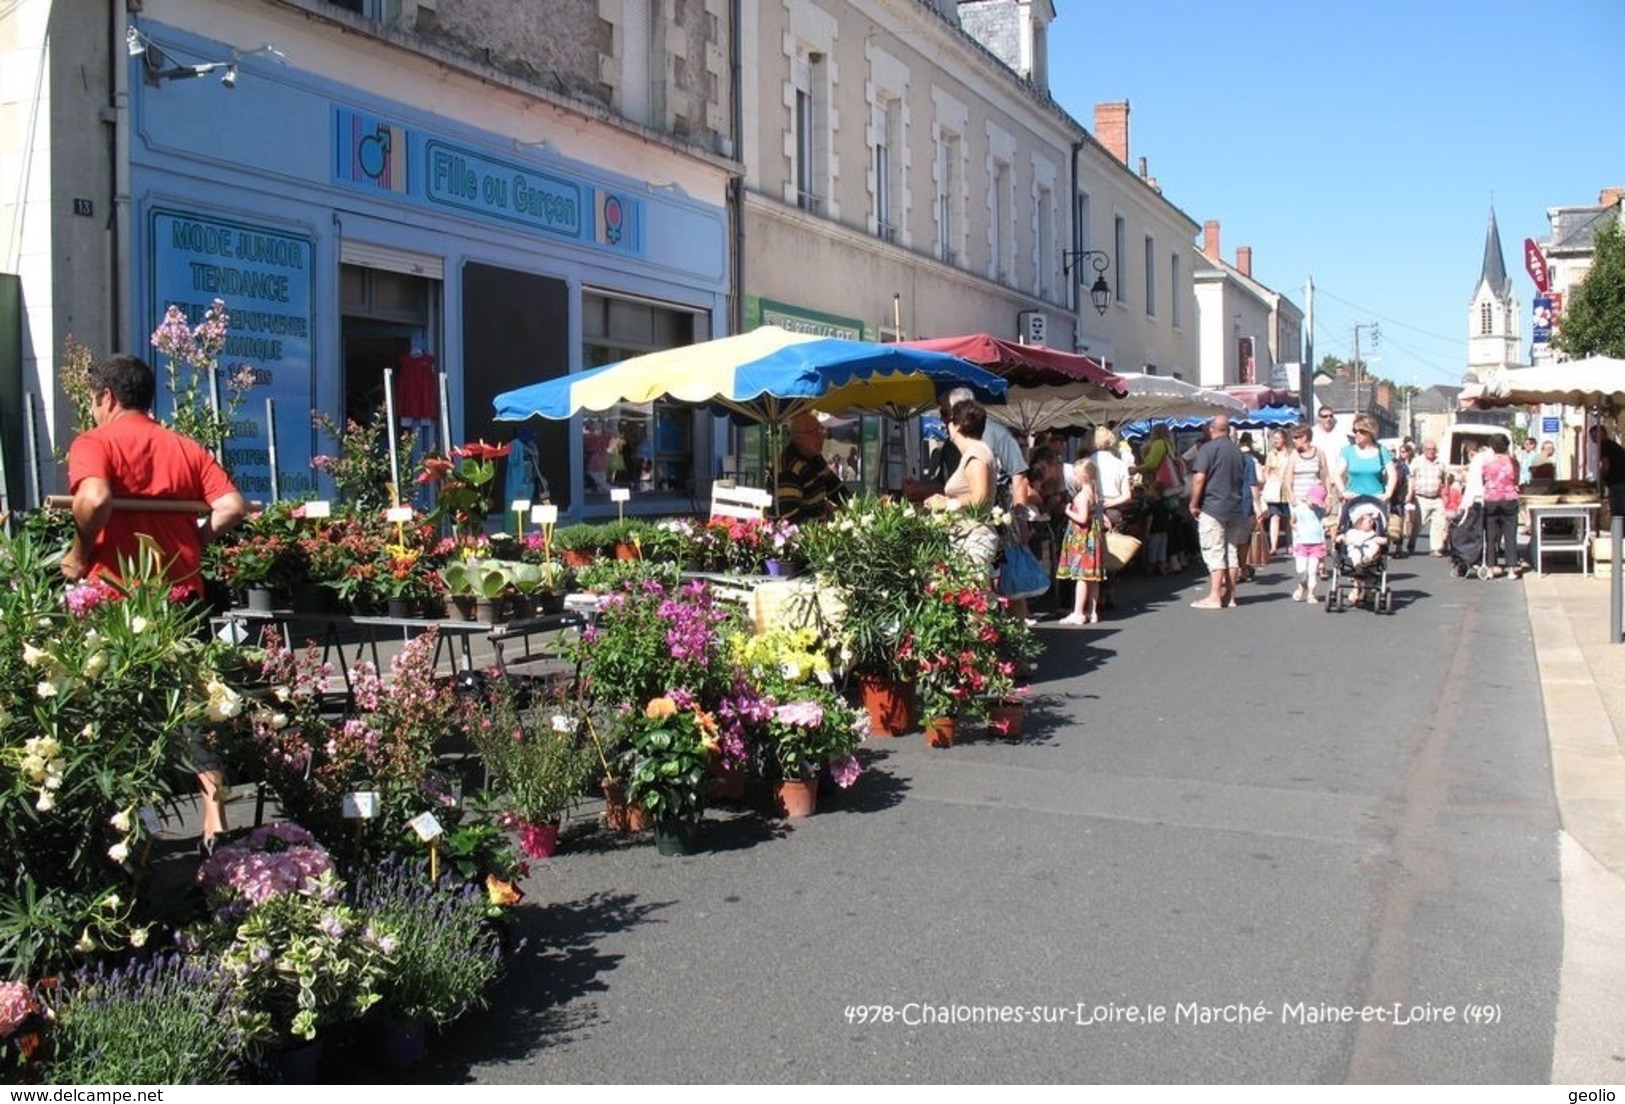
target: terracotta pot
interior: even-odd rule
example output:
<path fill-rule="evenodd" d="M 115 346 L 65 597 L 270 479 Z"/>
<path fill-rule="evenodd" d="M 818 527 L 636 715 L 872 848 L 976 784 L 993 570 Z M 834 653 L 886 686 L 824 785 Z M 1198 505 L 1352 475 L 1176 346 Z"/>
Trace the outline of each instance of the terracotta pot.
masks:
<path fill-rule="evenodd" d="M 620 783 L 605 778 L 601 784 L 605 799 L 604 819 L 606 827 L 611 831 L 619 833 L 631 833 L 642 832 L 650 826 L 647 810 L 628 802 L 625 790 Z"/>
<path fill-rule="evenodd" d="M 638 547 L 631 543 L 617 543 L 614 548 L 614 555 L 617 560 L 636 560 L 640 558 Z"/>
<path fill-rule="evenodd" d="M 1013 742 L 1021 741 L 1024 718 L 1024 704 L 1017 702 L 1004 702 L 990 705 L 988 715 L 988 729 L 996 737 Z"/>
<path fill-rule="evenodd" d="M 929 719 L 925 726 L 925 733 L 928 745 L 935 748 L 948 748 L 954 746 L 957 723 L 957 718 L 953 716 L 940 716 Z"/>
<path fill-rule="evenodd" d="M 860 674 L 858 678 L 862 704 L 869 716 L 869 735 L 874 736 L 898 736 L 913 728 L 917 705 L 913 684 L 872 675 Z"/>
<path fill-rule="evenodd" d="M 588 565 L 593 562 L 594 557 L 592 553 L 583 550 L 571 549 L 559 551 L 561 561 L 567 566 L 580 568 Z"/>
<path fill-rule="evenodd" d="M 791 819 L 808 817 L 815 813 L 817 804 L 818 783 L 816 779 L 785 779 L 776 785 L 776 800 L 780 814 Z"/>

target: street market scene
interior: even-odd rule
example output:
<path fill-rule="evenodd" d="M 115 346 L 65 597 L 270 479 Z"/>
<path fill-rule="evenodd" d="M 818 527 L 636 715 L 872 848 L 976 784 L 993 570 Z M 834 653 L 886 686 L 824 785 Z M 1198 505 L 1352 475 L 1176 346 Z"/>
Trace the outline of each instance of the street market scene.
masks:
<path fill-rule="evenodd" d="M 1155 135 L 1172 100 L 1116 68 L 1109 88 L 1070 70 L 1086 11 L 1062 0 L 679 0 L 665 4 L 202 0 L 67 5 L 21 0 L 0 15 L 0 538 L 0 1079 L 9 1085 L 1188 1084 L 1617 1085 L 1625 1019 L 1625 473 L 1625 193 L 1617 161 L 1578 144 L 1561 172 L 1453 205 L 1423 292 L 1375 291 L 1370 269 L 1271 222 L 1269 186 L 1232 189 L 1130 155 L 1130 98 Z M 1256 16 L 1203 12 L 1213 35 L 1242 33 Z M 1143 36 L 1157 9 L 1108 16 Z M 1369 32 L 1320 13 L 1322 35 Z"/>

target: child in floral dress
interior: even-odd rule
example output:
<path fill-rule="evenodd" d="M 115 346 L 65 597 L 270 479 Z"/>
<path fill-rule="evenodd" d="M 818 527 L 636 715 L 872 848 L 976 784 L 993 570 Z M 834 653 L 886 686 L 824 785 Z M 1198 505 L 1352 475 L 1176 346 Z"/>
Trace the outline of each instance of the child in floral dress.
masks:
<path fill-rule="evenodd" d="M 1061 620 L 1062 625 L 1075 626 L 1099 622 L 1098 599 L 1105 574 L 1104 557 L 1105 549 L 1104 528 L 1096 490 L 1097 470 L 1093 460 L 1083 460 L 1076 466 L 1080 488 L 1065 510 L 1069 525 L 1060 551 L 1056 572 L 1056 579 L 1071 579 L 1077 581 L 1073 612 Z"/>

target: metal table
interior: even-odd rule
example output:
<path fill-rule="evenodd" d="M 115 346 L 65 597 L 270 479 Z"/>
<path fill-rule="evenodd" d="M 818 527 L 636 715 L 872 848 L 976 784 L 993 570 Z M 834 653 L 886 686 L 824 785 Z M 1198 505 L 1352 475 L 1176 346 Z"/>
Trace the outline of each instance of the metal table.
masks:
<path fill-rule="evenodd" d="M 1525 507 L 1529 516 L 1531 539 L 1531 564 L 1536 573 L 1545 574 L 1544 558 L 1550 554 L 1574 553 L 1578 555 L 1582 573 L 1589 574 L 1591 547 L 1595 514 L 1600 508 L 1600 502 L 1531 504 Z M 1572 532 L 1546 532 L 1548 522 L 1572 522 Z"/>

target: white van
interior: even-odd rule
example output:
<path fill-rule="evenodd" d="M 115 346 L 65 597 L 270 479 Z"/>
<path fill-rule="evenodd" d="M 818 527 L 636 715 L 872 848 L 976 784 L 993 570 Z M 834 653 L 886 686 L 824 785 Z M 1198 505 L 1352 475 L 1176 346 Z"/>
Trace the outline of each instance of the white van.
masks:
<path fill-rule="evenodd" d="M 1462 468 L 1467 464 L 1466 451 L 1469 446 L 1486 446 L 1496 439 L 1505 441 L 1510 451 L 1512 441 L 1510 431 L 1503 427 L 1492 425 L 1468 423 L 1456 423 L 1447 427 L 1438 443 L 1440 460 L 1451 468 Z"/>

